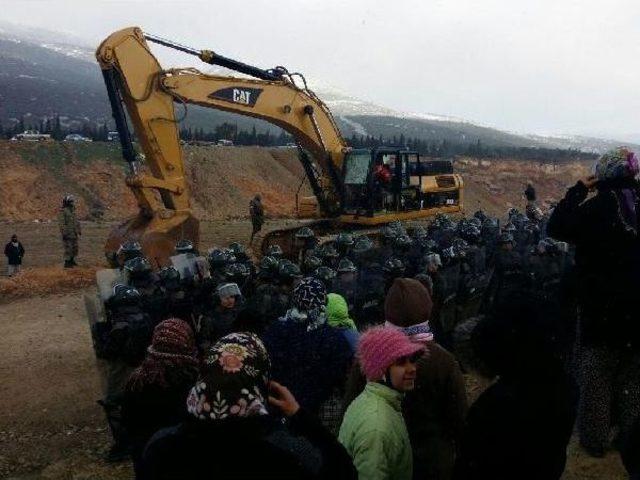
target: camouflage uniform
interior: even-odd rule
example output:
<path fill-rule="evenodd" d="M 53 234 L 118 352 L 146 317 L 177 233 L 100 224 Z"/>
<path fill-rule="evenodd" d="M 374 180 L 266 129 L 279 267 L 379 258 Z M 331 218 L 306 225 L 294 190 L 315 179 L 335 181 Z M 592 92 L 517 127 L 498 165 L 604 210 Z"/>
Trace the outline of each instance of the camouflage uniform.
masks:
<path fill-rule="evenodd" d="M 81 229 L 80 224 L 75 214 L 73 206 L 64 206 L 59 213 L 59 225 L 64 247 L 64 257 L 65 265 L 69 266 L 75 263 L 74 260 L 78 253 L 78 238 L 81 234 Z"/>

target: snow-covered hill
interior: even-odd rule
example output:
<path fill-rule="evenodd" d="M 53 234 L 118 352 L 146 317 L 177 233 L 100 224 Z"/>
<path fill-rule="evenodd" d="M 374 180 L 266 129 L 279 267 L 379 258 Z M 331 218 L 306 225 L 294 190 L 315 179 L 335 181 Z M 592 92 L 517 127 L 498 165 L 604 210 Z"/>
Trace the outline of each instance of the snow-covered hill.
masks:
<path fill-rule="evenodd" d="M 57 114 L 65 117 L 67 122 L 104 121 L 110 119 L 110 112 L 99 69 L 94 58 L 94 48 L 70 34 L 18 26 L 0 22 L 0 120 L 5 121 L 25 116 L 36 119 Z M 597 153 L 626 142 L 592 137 L 557 135 L 552 136 L 526 135 L 502 131 L 450 116 L 430 113 L 403 112 L 356 97 L 325 83 L 320 79 L 309 79 L 311 88 L 331 109 L 345 137 L 365 135 L 392 137 L 414 137 L 430 141 L 448 141 L 474 143 L 479 140 L 485 145 L 524 147 L 570 148 Z M 255 126 L 260 130 L 276 128 L 261 121 L 227 113 L 191 107 L 184 126 L 208 128 L 224 121 L 230 121 L 245 129 Z M 218 67 L 198 65 L 196 61 L 191 64 L 208 73 L 239 76 L 237 73 Z"/>

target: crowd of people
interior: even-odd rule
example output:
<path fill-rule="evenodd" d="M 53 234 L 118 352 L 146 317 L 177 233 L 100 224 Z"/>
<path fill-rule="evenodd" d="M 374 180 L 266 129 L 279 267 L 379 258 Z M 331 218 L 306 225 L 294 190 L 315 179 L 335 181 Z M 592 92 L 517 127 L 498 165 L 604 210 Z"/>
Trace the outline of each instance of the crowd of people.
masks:
<path fill-rule="evenodd" d="M 527 187 L 525 214 L 513 208 L 504 223 L 481 212 L 457 221 L 440 214 L 428 225 L 390 224 L 376 238 L 345 232 L 321 244 L 309 226 L 298 229 L 295 252 L 287 258 L 275 244 L 257 264 L 239 242 L 200 255 L 189 241 L 178 242 L 172 266 L 155 271 L 136 242 L 126 242 L 118 251 L 118 281 L 105 301 L 106 321 L 92 325 L 95 349 L 105 373 L 106 393 L 102 401 L 114 439 L 111 459 L 132 457 L 137 479 L 159 479 L 215 476 L 219 478 L 502 479 L 560 479 L 565 467 L 567 445 L 576 424 L 581 445 L 589 455 L 600 458 L 613 446 L 618 449 L 632 478 L 639 478 L 640 376 L 640 331 L 633 307 L 640 274 L 638 228 L 638 161 L 633 153 L 620 148 L 601 157 L 594 176 L 579 181 L 550 212 L 541 212 L 533 186 Z M 474 372 L 490 384 L 469 407 L 463 372 Z"/>

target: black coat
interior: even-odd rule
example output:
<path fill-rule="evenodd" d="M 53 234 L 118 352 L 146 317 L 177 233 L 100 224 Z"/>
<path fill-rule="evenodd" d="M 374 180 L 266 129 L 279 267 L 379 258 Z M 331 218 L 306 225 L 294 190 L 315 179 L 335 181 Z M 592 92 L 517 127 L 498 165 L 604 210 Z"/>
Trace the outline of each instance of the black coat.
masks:
<path fill-rule="evenodd" d="M 454 479 L 459 480 L 491 479 L 496 480 L 518 479 L 523 480 L 558 480 L 565 469 L 567 447 L 575 418 L 575 388 L 559 367 L 555 372 L 547 370 L 538 374 L 540 378 L 534 379 L 523 373 L 521 380 L 516 377 L 502 378 L 484 392 L 470 408 L 456 465 Z"/>
<path fill-rule="evenodd" d="M 218 421 L 189 420 L 174 427 L 162 430 L 153 437 L 145 450 L 139 479 L 154 480 L 215 478 L 216 480 L 233 479 L 308 479 L 325 478 L 333 480 L 357 478 L 357 473 L 347 452 L 328 431 L 323 428 L 315 418 L 301 410 L 290 419 L 288 428 L 270 416 L 243 418 L 234 418 Z"/>
<path fill-rule="evenodd" d="M 576 245 L 575 263 L 578 301 L 581 307 L 581 344 L 588 345 L 602 343 L 627 345 L 632 344 L 640 349 L 640 328 L 635 315 L 636 289 L 640 281 L 640 241 L 634 225 L 622 216 L 618 190 L 600 187 L 597 195 L 585 201 L 588 194 L 587 188 L 580 182 L 567 191 L 564 199 L 559 202 L 549 220 L 548 233 L 551 237 Z"/>
<path fill-rule="evenodd" d="M 7 256 L 9 265 L 22 265 L 22 259 L 25 253 L 25 250 L 22 244 L 19 241 L 17 247 L 14 246 L 12 242 L 6 244 L 4 251 L 5 256 Z"/>
<path fill-rule="evenodd" d="M 123 423 L 130 438 L 132 457 L 136 471 L 145 446 L 149 440 L 158 430 L 175 425 L 186 419 L 187 415 L 186 399 L 189 392 L 197 380 L 197 370 L 193 369 L 192 371 L 171 371 L 167 372 L 169 386 L 163 387 L 156 385 L 148 385 L 137 391 L 127 390 L 124 395 L 122 406 Z"/>

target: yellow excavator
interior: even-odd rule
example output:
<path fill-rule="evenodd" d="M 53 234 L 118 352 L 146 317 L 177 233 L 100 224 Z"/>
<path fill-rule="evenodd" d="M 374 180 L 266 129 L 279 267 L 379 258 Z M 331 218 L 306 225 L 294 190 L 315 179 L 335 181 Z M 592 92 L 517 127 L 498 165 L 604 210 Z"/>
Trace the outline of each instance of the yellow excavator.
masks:
<path fill-rule="evenodd" d="M 281 67 L 265 70 L 217 54 L 210 50 L 198 50 L 145 33 L 137 26 L 114 32 L 100 44 L 96 54 L 105 82 L 124 158 L 130 165 L 126 182 L 137 199 L 139 213 L 115 228 L 107 240 L 105 252 L 110 259 L 125 240 L 139 240 L 146 256 L 163 265 L 173 253 L 176 241 L 190 239 L 197 247 L 200 222 L 193 216 L 190 194 L 185 172 L 178 127 L 191 104 L 263 119 L 284 129 L 296 139 L 300 160 L 315 197 L 300 200 L 299 211 L 319 219 L 310 226 L 320 235 L 342 228 L 373 228 L 394 221 L 414 220 L 432 216 L 439 212 L 460 212 L 463 207 L 463 180 L 453 172 L 450 163 L 424 161 L 419 154 L 402 147 L 385 147 L 373 149 L 351 149 L 343 139 L 329 109 L 307 86 L 303 76 Z M 149 47 L 151 42 L 196 56 L 204 63 L 221 66 L 252 78 L 205 74 L 193 68 L 163 69 Z M 294 230 L 279 230 L 267 234 L 263 241 L 263 251 L 269 244 L 279 243 L 287 252 L 293 240 Z M 140 168 L 141 155 L 135 151 L 129 121 L 141 150 L 146 167 L 144 171 Z M 182 115 L 176 114 L 176 104 L 182 107 Z"/>

